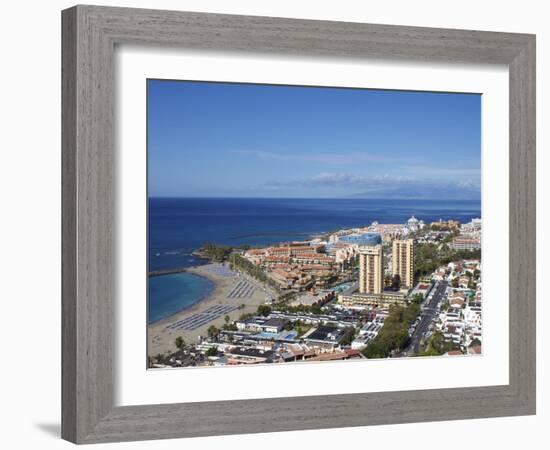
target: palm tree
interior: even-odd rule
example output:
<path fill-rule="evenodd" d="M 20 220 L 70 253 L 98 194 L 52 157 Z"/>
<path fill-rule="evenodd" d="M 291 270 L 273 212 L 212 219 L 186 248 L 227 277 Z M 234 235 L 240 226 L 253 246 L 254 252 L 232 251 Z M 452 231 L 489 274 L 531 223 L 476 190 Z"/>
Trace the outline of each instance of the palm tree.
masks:
<path fill-rule="evenodd" d="M 175 344 L 178 349 L 180 350 L 185 346 L 185 342 L 183 338 L 180 336 L 178 336 L 175 340 Z"/>
<path fill-rule="evenodd" d="M 218 328 L 213 325 L 212 325 L 208 328 L 207 332 L 209 337 L 212 338 L 216 337 L 219 331 Z"/>

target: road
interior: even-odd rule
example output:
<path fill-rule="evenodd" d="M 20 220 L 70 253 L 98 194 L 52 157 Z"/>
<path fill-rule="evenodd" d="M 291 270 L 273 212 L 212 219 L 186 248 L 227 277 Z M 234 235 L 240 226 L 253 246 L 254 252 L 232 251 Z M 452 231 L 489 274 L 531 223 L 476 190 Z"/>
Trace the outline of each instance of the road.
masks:
<path fill-rule="evenodd" d="M 404 353 L 407 354 L 418 353 L 420 349 L 420 344 L 423 336 L 428 330 L 431 323 L 439 311 L 438 304 L 442 301 L 448 285 L 448 281 L 437 282 L 432 291 L 433 294 L 431 300 L 426 304 L 424 304 L 420 321 L 412 335 L 409 346 Z"/>

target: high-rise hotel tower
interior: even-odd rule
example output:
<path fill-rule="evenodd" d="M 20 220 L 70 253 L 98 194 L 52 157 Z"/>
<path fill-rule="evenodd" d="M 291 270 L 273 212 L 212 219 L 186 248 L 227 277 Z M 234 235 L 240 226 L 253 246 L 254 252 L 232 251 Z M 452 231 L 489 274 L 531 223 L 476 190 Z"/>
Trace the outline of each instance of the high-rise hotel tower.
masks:
<path fill-rule="evenodd" d="M 401 240 L 397 239 L 392 242 L 392 275 L 399 275 L 401 285 L 409 288 L 413 287 L 414 279 L 414 243 L 413 239 Z"/>
<path fill-rule="evenodd" d="M 359 293 L 376 294 L 380 294 L 383 292 L 384 284 L 383 252 L 381 244 L 373 246 L 363 246 L 359 248 L 360 267 L 359 274 Z"/>

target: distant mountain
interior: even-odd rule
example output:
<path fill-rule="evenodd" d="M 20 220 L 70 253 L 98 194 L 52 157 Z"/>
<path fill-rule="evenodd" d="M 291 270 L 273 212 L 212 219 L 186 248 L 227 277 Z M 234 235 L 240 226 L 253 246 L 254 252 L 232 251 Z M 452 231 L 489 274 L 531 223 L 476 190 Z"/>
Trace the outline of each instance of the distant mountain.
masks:
<path fill-rule="evenodd" d="M 402 186 L 382 186 L 378 188 L 369 189 L 368 191 L 350 195 L 350 198 L 369 198 L 408 199 L 435 199 L 458 200 L 465 200 L 480 201 L 481 196 L 480 189 L 473 187 L 467 187 L 447 185 L 434 185 L 430 186 L 422 185 L 410 185 L 406 187 Z"/>

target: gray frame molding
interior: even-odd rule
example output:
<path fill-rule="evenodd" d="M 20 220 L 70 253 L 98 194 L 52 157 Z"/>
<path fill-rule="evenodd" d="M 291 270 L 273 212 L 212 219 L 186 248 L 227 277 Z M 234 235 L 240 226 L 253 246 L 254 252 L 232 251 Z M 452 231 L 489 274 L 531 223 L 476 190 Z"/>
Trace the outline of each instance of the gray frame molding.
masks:
<path fill-rule="evenodd" d="M 358 426 L 382 424 L 535 414 L 535 39 L 533 35 L 244 16 L 88 6 L 76 6 L 62 12 L 62 203 L 63 207 L 62 286 L 62 438 L 77 443 L 87 443 Z M 510 84 L 510 384 L 499 386 L 288 398 L 113 407 L 112 355 L 114 296 L 113 229 L 114 204 L 113 181 L 113 47 L 121 42 L 204 49 L 363 58 L 369 57 L 496 64 L 508 64 Z"/>

